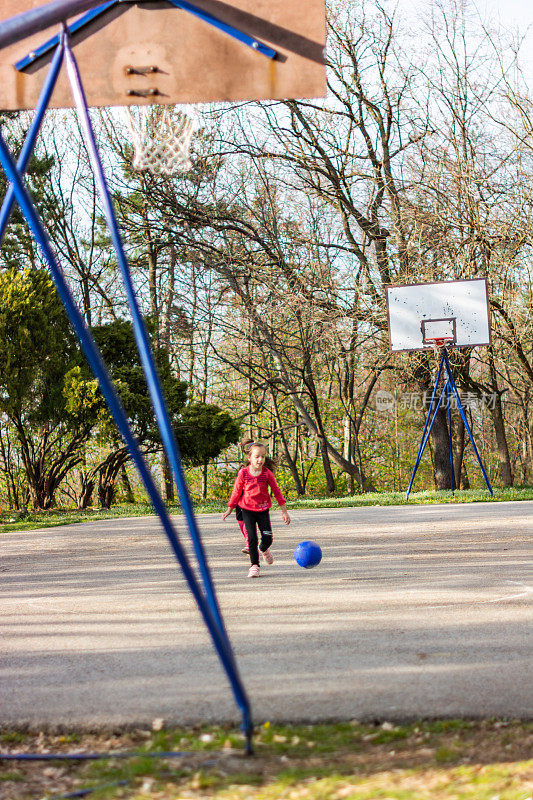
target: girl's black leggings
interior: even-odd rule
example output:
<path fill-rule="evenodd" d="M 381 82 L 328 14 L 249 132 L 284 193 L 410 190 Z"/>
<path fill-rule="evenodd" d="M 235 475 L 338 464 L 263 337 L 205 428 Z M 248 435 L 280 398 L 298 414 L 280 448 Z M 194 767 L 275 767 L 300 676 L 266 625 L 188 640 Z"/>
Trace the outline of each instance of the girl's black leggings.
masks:
<path fill-rule="evenodd" d="M 242 513 L 243 519 L 248 535 L 248 540 L 250 560 L 252 565 L 259 565 L 258 541 L 257 528 L 259 528 L 261 539 L 260 549 L 263 553 L 271 546 L 273 539 L 270 520 L 269 511 L 267 510 L 259 512 L 252 511 L 242 508 Z"/>

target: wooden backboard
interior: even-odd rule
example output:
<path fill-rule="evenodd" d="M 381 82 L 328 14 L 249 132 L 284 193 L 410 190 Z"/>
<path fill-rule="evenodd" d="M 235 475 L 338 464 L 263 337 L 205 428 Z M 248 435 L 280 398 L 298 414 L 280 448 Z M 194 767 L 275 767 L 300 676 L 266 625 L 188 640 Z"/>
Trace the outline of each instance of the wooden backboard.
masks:
<path fill-rule="evenodd" d="M 325 0 L 193 0 L 195 6 L 271 47 L 278 55 L 273 61 L 189 13 L 160 0 L 156 2 L 122 3 L 72 37 L 71 44 L 78 62 L 89 106 L 102 106 L 159 103 L 166 104 L 263 99 L 307 98 L 324 96 L 326 91 L 324 58 L 325 36 Z M 0 50 L 0 110 L 30 109 L 35 107 L 51 60 L 51 54 L 44 56 L 24 71 L 18 71 L 14 65 L 59 33 L 59 26 L 54 26 Z M 1 0 L 0 22 L 43 5 L 43 0 Z M 67 78 L 61 74 L 50 107 L 68 107 L 73 105 Z M 156 90 L 150 99 L 130 93 Z M 149 67 L 156 69 L 146 74 L 136 74 Z"/>

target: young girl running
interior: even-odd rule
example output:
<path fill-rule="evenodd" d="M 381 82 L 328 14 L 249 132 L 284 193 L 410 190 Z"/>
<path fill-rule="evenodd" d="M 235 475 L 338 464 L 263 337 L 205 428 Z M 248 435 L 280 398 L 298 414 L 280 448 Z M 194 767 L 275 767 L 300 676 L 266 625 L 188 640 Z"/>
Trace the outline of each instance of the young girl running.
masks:
<path fill-rule="evenodd" d="M 253 443 L 248 452 L 247 465 L 240 470 L 237 476 L 227 509 L 222 516 L 223 521 L 227 518 L 234 507 L 238 504 L 242 511 L 243 520 L 248 534 L 248 542 L 251 565 L 247 577 L 254 578 L 260 576 L 257 528 L 259 528 L 261 539 L 260 549 L 267 564 L 273 564 L 273 557 L 270 548 L 273 541 L 269 512 L 272 502 L 268 489 L 270 487 L 281 509 L 285 524 L 290 524 L 290 518 L 286 508 L 286 503 L 272 472 L 264 466 L 267 456 L 265 446 L 259 443 Z"/>
<path fill-rule="evenodd" d="M 245 544 L 241 551 L 242 553 L 249 554 L 248 535 L 240 506 L 237 504 L 235 507 L 236 520 L 243 535 L 245 542 Z M 277 461 L 267 454 L 265 458 L 264 466 L 275 475 L 277 465 Z M 254 443 L 253 439 L 244 439 L 240 444 L 244 457 L 248 456 L 251 447 Z"/>

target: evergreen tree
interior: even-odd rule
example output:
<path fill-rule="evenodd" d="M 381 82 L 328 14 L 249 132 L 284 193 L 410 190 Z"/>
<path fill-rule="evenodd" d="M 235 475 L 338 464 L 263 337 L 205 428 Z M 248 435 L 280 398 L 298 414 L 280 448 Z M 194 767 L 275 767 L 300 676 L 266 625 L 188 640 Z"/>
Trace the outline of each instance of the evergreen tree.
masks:
<path fill-rule="evenodd" d="M 79 362 L 80 356 L 75 337 L 51 280 L 44 270 L 21 270 L 11 269 L 0 273 L 0 407 L 16 431 L 32 504 L 35 509 L 47 509 L 53 505 L 55 492 L 67 473 L 82 460 L 82 447 L 94 426 L 100 399 L 84 394 L 84 402 L 73 406 L 67 398 L 71 372 Z"/>

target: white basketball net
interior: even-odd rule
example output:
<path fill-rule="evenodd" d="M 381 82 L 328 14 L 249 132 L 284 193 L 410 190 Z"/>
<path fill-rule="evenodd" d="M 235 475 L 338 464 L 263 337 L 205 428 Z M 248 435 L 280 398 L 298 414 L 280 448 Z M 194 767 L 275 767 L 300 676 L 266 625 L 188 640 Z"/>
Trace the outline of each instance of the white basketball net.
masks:
<path fill-rule="evenodd" d="M 134 152 L 132 165 L 135 170 L 147 171 L 155 175 L 171 175 L 188 171 L 192 165 L 190 158 L 190 148 L 191 140 L 197 126 L 195 110 L 155 105 L 154 106 L 126 107 L 126 120 L 130 133 Z"/>

